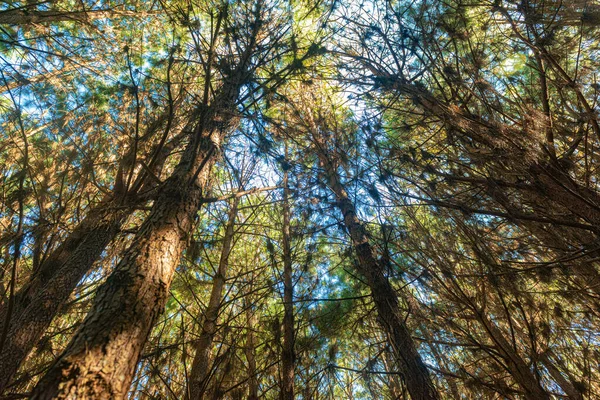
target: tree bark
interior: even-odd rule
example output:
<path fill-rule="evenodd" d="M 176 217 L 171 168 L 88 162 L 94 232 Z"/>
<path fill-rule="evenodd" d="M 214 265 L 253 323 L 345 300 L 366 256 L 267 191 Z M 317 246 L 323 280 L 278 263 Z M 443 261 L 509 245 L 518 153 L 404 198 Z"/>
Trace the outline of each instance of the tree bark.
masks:
<path fill-rule="evenodd" d="M 113 273 L 99 289 L 93 306 L 79 330 L 62 355 L 37 385 L 32 395 L 32 399 L 66 399 L 70 398 L 121 399 L 125 397 L 134 374 L 141 351 L 153 325 L 165 305 L 171 280 L 190 233 L 194 228 L 194 217 L 199 208 L 203 188 L 216 157 L 216 148 L 220 145 L 210 136 L 204 132 L 197 148 L 190 144 L 173 174 L 161 188 L 150 213 Z M 194 172 L 198 169 L 203 171 L 196 177 Z"/>
<path fill-rule="evenodd" d="M 189 387 L 187 391 L 191 400 L 200 400 L 205 393 L 209 369 L 209 363 L 213 340 L 217 330 L 217 321 L 220 311 L 221 303 L 229 262 L 228 262 L 233 243 L 235 223 L 238 208 L 239 198 L 235 197 L 228 215 L 228 222 L 226 228 L 219 262 L 217 271 L 213 279 L 213 284 L 209 301 L 204 316 L 204 321 L 202 325 L 200 336 L 197 343 L 195 356 L 192 365 L 189 378 Z"/>
<path fill-rule="evenodd" d="M 283 325 L 284 333 L 282 351 L 282 391 L 281 396 L 283 400 L 294 400 L 294 342 L 295 338 L 294 329 L 293 285 L 292 274 L 291 242 L 290 233 L 290 210 L 289 197 L 288 172 L 285 170 L 283 181 L 284 188 L 283 201 L 283 240 L 283 263 L 284 269 L 283 273 L 284 283 L 284 312 Z"/>
<path fill-rule="evenodd" d="M 8 330 L 7 340 L 0 354 L 0 393 L 7 387 L 20 365 L 41 337 L 61 307 L 69 297 L 75 288 L 119 230 L 121 224 L 128 212 L 124 210 L 116 211 L 97 207 L 90 212 L 75 230 L 58 249 L 54 251 L 29 283 L 15 295 L 13 315 L 8 327 L 2 327 Z"/>
<path fill-rule="evenodd" d="M 37 23 L 51 23 L 68 21 L 83 22 L 88 22 L 93 20 L 100 19 L 123 17 L 140 17 L 149 14 L 130 11 L 107 10 L 71 11 L 65 11 L 55 10 L 45 11 L 21 9 L 13 9 L 0 12 L 0 25 L 21 25 Z"/>
<path fill-rule="evenodd" d="M 323 150 L 324 146 L 318 146 L 318 155 L 324 167 L 331 191 L 336 195 L 337 205 L 343 216 L 345 226 L 351 237 L 352 242 L 358 261 L 357 267 L 360 274 L 364 276 L 369 287 L 378 313 L 378 320 L 386 333 L 400 367 L 409 393 L 413 400 L 439 400 L 440 396 L 430 377 L 428 369 L 422 360 L 417 350 L 409 330 L 405 323 L 400 311 L 396 292 L 384 274 L 384 266 L 380 265 L 371 246 L 365 229 L 357 216 L 355 208 L 346 191 L 333 164 Z"/>
<path fill-rule="evenodd" d="M 222 142 L 235 123 L 236 107 L 242 85 L 249 77 L 250 62 L 255 49 L 260 22 L 260 7 L 257 7 L 250 37 L 237 64 L 226 77 L 210 103 L 206 95 L 198 115 L 193 115 L 191 122 L 198 121 L 182 156 L 170 177 L 159 187 L 152 209 L 112 274 L 98 290 L 94 304 L 78 331 L 66 349 L 34 389 L 31 399 L 122 399 L 126 396 L 144 345 L 157 318 L 162 312 L 168 298 L 170 284 L 191 233 L 196 227 L 197 213 L 202 202 L 202 195 L 208 183 L 212 167 L 217 160 Z M 210 76 L 206 76 L 206 85 L 210 87 Z M 212 59 L 207 66 L 210 71 Z"/>
<path fill-rule="evenodd" d="M 48 327 L 83 278 L 92 268 L 107 246 L 119 232 L 122 224 L 141 201 L 135 194 L 129 196 L 123 193 L 114 193 L 111 197 L 107 197 L 96 206 L 91 209 L 86 216 L 67 238 L 63 241 L 33 273 L 31 279 L 15 295 L 13 315 L 8 327 L 2 329 L 8 329 L 7 340 L 0 353 L 0 393 L 5 390 L 21 364 L 41 338 Z M 159 174 L 168 156 L 182 137 L 176 137 L 172 142 L 160 149 L 154 167 L 154 173 Z M 137 182 L 143 187 L 149 183 L 150 178 L 144 174 Z M 158 128 L 161 118 L 149 126 L 150 131 Z M 0 317 L 4 321 L 5 307 L 0 309 Z"/>

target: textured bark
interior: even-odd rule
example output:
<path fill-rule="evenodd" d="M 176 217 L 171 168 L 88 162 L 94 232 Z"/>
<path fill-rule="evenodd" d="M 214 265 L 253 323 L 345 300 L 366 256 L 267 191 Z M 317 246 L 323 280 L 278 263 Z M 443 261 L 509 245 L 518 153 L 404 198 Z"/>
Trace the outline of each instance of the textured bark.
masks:
<path fill-rule="evenodd" d="M 37 343 L 53 319 L 75 288 L 119 230 L 121 223 L 128 212 L 124 210 L 116 211 L 100 206 L 91 211 L 69 237 L 49 257 L 42 265 L 31 281 L 15 295 L 14 309 L 10 323 L 6 342 L 0 354 L 0 393 L 4 390 L 25 358 Z"/>
<path fill-rule="evenodd" d="M 4 24 L 11 25 L 20 25 L 36 23 L 51 23 L 68 21 L 87 22 L 98 19 L 112 18 L 128 16 L 129 17 L 139 17 L 143 15 L 147 15 L 147 13 L 141 13 L 130 11 L 106 10 L 74 11 L 45 11 L 21 9 L 13 9 L 0 12 L 0 25 Z"/>
<path fill-rule="evenodd" d="M 181 256 L 195 227 L 203 192 L 206 188 L 212 167 L 218 157 L 221 144 L 236 122 L 236 105 L 242 85 L 248 79 L 250 62 L 254 51 L 259 27 L 260 7 L 257 6 L 255 23 L 247 45 L 236 66 L 226 78 L 210 103 L 207 95 L 198 115 L 193 115 L 190 121 L 198 121 L 182 156 L 170 177 L 159 187 L 152 209 L 112 274 L 98 290 L 94 304 L 79 330 L 63 353 L 36 386 L 31 399 L 122 399 L 126 396 L 144 345 L 156 320 L 162 312 L 168 298 L 170 285 Z M 211 84 L 208 76 L 206 86 Z"/>
<path fill-rule="evenodd" d="M 122 196 L 118 189 L 112 197 L 107 197 L 96 206 L 91 209 L 83 220 L 34 272 L 29 282 L 15 294 L 14 311 L 9 325 L 8 338 L 0 354 L 0 393 L 6 388 L 22 363 L 40 339 L 52 321 L 73 292 L 77 285 L 92 268 L 107 246 L 119 232 L 122 224 L 142 200 L 134 196 Z M 153 168 L 153 174 L 159 175 L 169 154 L 178 144 L 183 136 L 179 135 L 167 145 L 157 147 L 158 152 Z M 135 182 L 145 190 L 151 179 L 148 175 L 143 175 Z M 149 126 L 148 131 L 152 132 L 157 129 L 166 114 Z M 0 314 L 2 318 L 5 311 L 2 307 Z"/>
<path fill-rule="evenodd" d="M 282 236 L 283 252 L 284 304 L 284 310 L 283 327 L 284 333 L 282 351 L 282 389 L 281 398 L 284 400 L 294 400 L 294 360 L 295 356 L 294 351 L 294 318 L 292 268 L 290 226 L 290 208 L 289 199 L 288 172 L 285 170 L 283 182 L 284 187 L 283 204 L 283 225 Z"/>
<path fill-rule="evenodd" d="M 384 266 L 379 263 L 369 241 L 366 230 L 358 218 L 355 208 L 346 191 L 333 164 L 322 150 L 325 146 L 319 146 L 318 155 L 324 167 L 330 188 L 337 198 L 337 205 L 343 216 L 345 226 L 350 234 L 355 252 L 359 262 L 357 266 L 360 274 L 364 276 L 369 287 L 374 301 L 380 323 L 387 335 L 404 378 L 406 386 L 410 395 L 413 400 L 439 400 L 440 396 L 430 377 L 429 372 L 418 352 L 409 330 L 400 311 L 396 292 L 384 274 Z"/>
<path fill-rule="evenodd" d="M 215 148 L 220 142 L 213 142 L 211 135 L 203 135 L 198 147 L 189 144 L 174 173 L 161 187 L 150 213 L 113 273 L 99 289 L 93 307 L 65 351 L 38 384 L 32 395 L 32 399 L 66 399 L 71 398 L 92 399 L 121 399 L 125 397 L 134 374 L 141 351 L 153 325 L 165 305 L 172 276 L 194 225 L 194 217 L 199 207 L 203 188 L 217 153 Z M 194 179 L 195 171 L 199 168 L 203 171 Z"/>
<path fill-rule="evenodd" d="M 220 258 L 217 271 L 213 279 L 213 284 L 208 305 L 204 313 L 204 320 L 196 347 L 196 351 L 189 377 L 189 387 L 187 392 L 192 400 L 198 400 L 202 398 L 205 393 L 209 369 L 209 363 L 213 340 L 217 330 L 217 320 L 220 312 L 222 296 L 226 281 L 226 277 L 229 263 L 228 262 L 232 247 L 239 199 L 237 196 L 234 200 L 228 215 L 228 220 L 223 241 Z"/>

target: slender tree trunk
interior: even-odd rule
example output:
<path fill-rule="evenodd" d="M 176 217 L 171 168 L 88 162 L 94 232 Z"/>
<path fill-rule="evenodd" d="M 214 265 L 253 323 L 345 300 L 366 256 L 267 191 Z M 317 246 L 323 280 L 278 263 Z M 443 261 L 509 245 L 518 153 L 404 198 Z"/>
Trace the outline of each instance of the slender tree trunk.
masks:
<path fill-rule="evenodd" d="M 430 377 L 428 369 L 422 360 L 417 350 L 409 330 L 400 311 L 396 292 L 384 274 L 384 268 L 377 260 L 368 238 L 366 230 L 359 220 L 354 206 L 340 180 L 336 169 L 323 150 L 324 146 L 319 146 L 318 154 L 324 167 L 330 188 L 337 198 L 337 206 L 343 215 L 345 227 L 350 234 L 355 252 L 359 262 L 357 266 L 360 274 L 364 276 L 369 287 L 378 313 L 378 319 L 387 335 L 402 372 L 408 392 L 413 400 L 439 400 L 440 396 Z"/>
<path fill-rule="evenodd" d="M 257 319 L 252 309 L 246 304 L 246 316 L 247 326 L 245 351 L 248 364 L 248 400 L 258 400 L 258 381 L 255 356 L 256 344 L 256 340 L 254 332 L 254 328 L 257 324 Z"/>
<path fill-rule="evenodd" d="M 520 356 L 506 339 L 500 329 L 482 312 L 477 312 L 476 315 L 481 322 L 496 346 L 502 356 L 507 363 L 510 374 L 524 391 L 525 399 L 532 400 L 549 400 L 550 396 L 543 388 L 538 380 L 525 361 Z"/>
<path fill-rule="evenodd" d="M 229 263 L 229 256 L 231 252 L 235 230 L 234 231 L 238 207 L 239 199 L 237 196 L 233 201 L 231 208 L 228 214 L 228 222 L 226 228 L 219 262 L 217 271 L 213 279 L 213 284 L 209 301 L 204 316 L 204 321 L 202 325 L 200 336 L 197 343 L 195 355 L 189 377 L 189 387 L 188 392 L 191 400 L 199 400 L 203 397 L 206 387 L 209 368 L 209 363 L 213 340 L 217 330 L 217 322 L 220 311 L 221 302 Z"/>
<path fill-rule="evenodd" d="M 5 93 L 28 85 L 33 83 L 48 82 L 54 83 L 55 81 L 59 81 L 61 75 L 65 75 L 75 70 L 76 70 L 77 64 L 68 64 L 60 69 L 45 73 L 40 73 L 37 75 L 29 77 L 16 77 L 12 79 L 0 87 L 0 93 Z"/>
<path fill-rule="evenodd" d="M 529 398 L 549 398 L 540 384 L 535 374 L 531 372 L 530 368 L 520 356 L 514 346 L 509 343 L 500 329 L 481 312 L 477 312 L 478 318 L 492 339 L 500 349 L 501 353 L 509 365 L 509 371 L 514 378 L 528 394 L 530 391 Z M 539 360 L 543 363 L 550 375 L 569 397 L 576 400 L 582 400 L 583 398 L 581 393 L 577 391 L 570 381 L 563 376 L 560 371 L 552 362 L 547 353 L 537 356 Z M 472 248 L 477 257 L 483 261 L 492 269 L 498 269 L 499 267 L 486 243 L 477 235 L 461 223 L 460 229 L 473 243 Z M 533 299 L 529 294 L 513 292 L 513 295 L 518 298 L 524 296 L 533 303 Z"/>
<path fill-rule="evenodd" d="M 569 399 L 574 400 L 584 400 L 583 394 L 575 388 L 571 380 L 565 377 L 550 358 L 548 353 L 545 353 L 540 356 L 541 361 L 548 371 L 550 375 L 558 384 Z"/>
<path fill-rule="evenodd" d="M 424 337 L 427 341 L 427 343 L 432 352 L 433 355 L 438 363 L 440 363 L 443 368 L 448 369 L 448 366 L 452 364 L 449 363 L 447 358 L 444 353 L 440 352 L 437 346 L 433 341 L 428 331 L 424 328 L 423 333 Z M 446 381 L 453 399 L 460 399 L 460 393 L 456 384 L 453 378 L 447 376 Z"/>
<path fill-rule="evenodd" d="M 292 273 L 291 239 L 290 236 L 290 210 L 289 197 L 288 172 L 285 170 L 283 181 L 284 188 L 283 203 L 283 263 L 284 269 L 283 273 L 284 283 L 284 312 L 283 325 L 284 333 L 282 351 L 282 378 L 283 384 L 281 396 L 283 400 L 294 400 L 294 342 L 295 338 L 294 327 L 293 286 Z"/>

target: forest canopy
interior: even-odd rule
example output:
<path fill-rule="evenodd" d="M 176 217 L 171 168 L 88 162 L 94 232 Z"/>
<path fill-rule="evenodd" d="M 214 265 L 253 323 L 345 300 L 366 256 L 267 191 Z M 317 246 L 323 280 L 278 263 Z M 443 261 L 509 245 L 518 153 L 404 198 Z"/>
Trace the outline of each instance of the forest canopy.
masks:
<path fill-rule="evenodd" d="M 598 0 L 59 0 L 49 1 L 11 0 L 0 4 L 0 399 L 349 399 L 432 400 L 453 399 L 600 400 L 600 10 Z"/>

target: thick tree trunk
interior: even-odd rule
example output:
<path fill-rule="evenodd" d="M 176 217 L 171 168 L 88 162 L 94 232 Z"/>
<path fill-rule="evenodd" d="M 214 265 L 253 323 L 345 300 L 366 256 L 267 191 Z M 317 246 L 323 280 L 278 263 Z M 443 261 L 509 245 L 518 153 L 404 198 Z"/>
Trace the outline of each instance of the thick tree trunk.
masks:
<path fill-rule="evenodd" d="M 324 167 L 330 188 L 337 198 L 337 205 L 343 216 L 345 226 L 349 233 L 359 262 L 357 266 L 360 274 L 364 276 L 369 287 L 378 313 L 378 320 L 387 335 L 403 375 L 408 392 L 413 400 L 439 400 L 440 396 L 430 377 L 428 369 L 422 360 L 417 350 L 409 330 L 400 311 L 396 292 L 384 274 L 384 267 L 379 263 L 371 246 L 365 229 L 358 218 L 355 208 L 340 180 L 337 172 L 334 166 L 323 151 L 318 150 L 321 161 Z"/>
<path fill-rule="evenodd" d="M 98 290 L 94 304 L 79 330 L 66 349 L 34 389 L 31 399 L 122 399 L 126 396 L 144 345 L 157 318 L 162 312 L 168 298 L 171 281 L 190 234 L 195 228 L 203 193 L 208 183 L 211 170 L 218 156 L 222 142 L 236 121 L 236 105 L 241 87 L 248 77 L 249 64 L 255 48 L 260 21 L 260 8 L 258 8 L 249 41 L 236 66 L 227 77 L 209 105 L 210 77 L 207 77 L 206 93 L 200 115 L 192 115 L 191 122 L 199 121 L 190 136 L 190 141 L 172 175 L 160 186 L 150 213 L 112 274 Z"/>
<path fill-rule="evenodd" d="M 165 183 L 148 217 L 113 273 L 98 291 L 93 309 L 89 313 L 81 328 L 64 353 L 39 383 L 31 398 L 40 399 L 94 398 L 100 399 L 125 398 L 142 348 L 149 332 L 165 304 L 171 279 L 188 237 L 194 226 L 193 217 L 199 207 L 201 194 L 201 184 L 189 184 L 192 177 L 186 163 L 181 163 L 176 173 Z M 212 158 L 212 144 L 207 144 L 203 156 Z"/>
<path fill-rule="evenodd" d="M 91 269 L 107 246 L 119 232 L 122 224 L 140 202 L 135 196 L 121 196 L 122 193 L 116 193 L 110 198 L 106 198 L 88 212 L 86 216 L 70 235 L 48 257 L 33 273 L 30 280 L 15 296 L 14 307 L 8 330 L 7 340 L 0 353 L 0 394 L 7 387 L 20 365 L 40 339 L 52 321 L 73 292 L 78 284 Z M 181 135 L 167 145 L 160 148 L 153 167 L 153 172 L 159 175 L 168 156 L 181 139 Z M 137 183 L 144 189 L 151 179 L 145 175 L 138 177 Z M 165 115 L 150 125 L 149 130 L 157 129 Z M 0 311 L 0 318 L 4 321 L 4 307 Z"/>
<path fill-rule="evenodd" d="M 68 21 L 83 22 L 89 22 L 93 20 L 122 17 L 139 17 L 149 14 L 130 11 L 106 10 L 74 11 L 45 11 L 21 9 L 13 9 L 0 12 L 0 25 L 20 25 L 36 23 L 52 23 Z"/>
<path fill-rule="evenodd" d="M 107 209 L 102 205 L 91 211 L 74 231 L 58 249 L 54 251 L 42 265 L 31 281 L 15 295 L 14 307 L 8 329 L 7 339 L 0 354 L 0 393 L 5 389 L 23 361 L 39 340 L 51 322 L 83 277 L 89 270 L 119 230 L 122 222 L 129 211 Z"/>
<path fill-rule="evenodd" d="M 189 377 L 189 387 L 187 391 L 191 400 L 200 400 L 205 393 L 209 369 L 209 363 L 213 340 L 217 330 L 217 320 L 220 312 L 222 296 L 226 281 L 226 277 L 229 263 L 229 257 L 232 247 L 234 235 L 235 222 L 238 208 L 239 198 L 235 197 L 228 215 L 228 222 L 226 228 L 217 272 L 213 278 L 213 284 L 209 301 L 204 316 L 204 321 L 202 325 L 200 336 L 197 343 L 195 355 Z"/>
<path fill-rule="evenodd" d="M 283 204 L 283 240 L 283 265 L 284 269 L 283 273 L 284 283 L 284 312 L 283 325 L 284 333 L 282 351 L 282 389 L 281 398 L 284 400 L 294 400 L 294 335 L 294 318 L 293 295 L 292 265 L 290 227 L 290 208 L 289 199 L 288 172 L 285 170 L 283 182 L 284 187 Z"/>
<path fill-rule="evenodd" d="M 70 398 L 121 399 L 126 396 L 140 353 L 153 325 L 166 303 L 170 283 L 190 233 L 195 228 L 195 216 L 200 206 L 202 193 L 226 128 L 214 123 L 214 111 L 206 111 L 195 133 L 197 140 L 192 140 L 171 177 L 161 186 L 150 213 L 113 273 L 99 289 L 92 309 L 66 350 L 37 385 L 32 395 L 32 399 L 65 399 Z M 209 121 L 209 126 L 204 126 L 204 121 Z"/>

